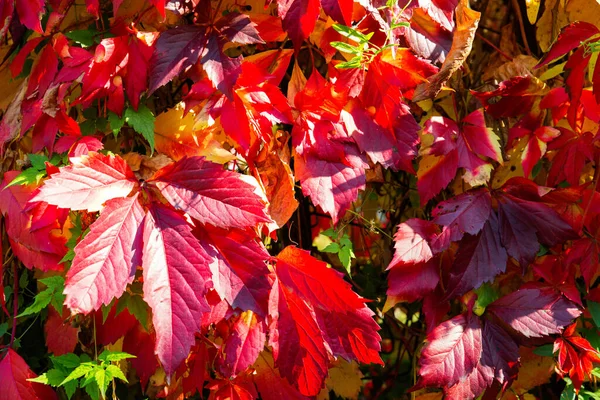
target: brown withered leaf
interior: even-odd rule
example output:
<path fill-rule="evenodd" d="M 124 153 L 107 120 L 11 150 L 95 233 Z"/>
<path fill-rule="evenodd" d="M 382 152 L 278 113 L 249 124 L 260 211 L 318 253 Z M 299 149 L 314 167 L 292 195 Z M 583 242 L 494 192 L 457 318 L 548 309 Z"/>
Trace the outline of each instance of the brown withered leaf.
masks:
<path fill-rule="evenodd" d="M 434 97 L 441 91 L 442 87 L 448 80 L 462 65 L 467 58 L 471 51 L 473 42 L 481 15 L 481 13 L 470 9 L 468 4 L 468 0 L 460 0 L 456 9 L 456 18 L 457 24 L 453 39 L 451 48 L 441 68 L 438 73 L 428 78 L 428 83 L 418 85 L 415 90 L 413 97 L 413 101 L 420 101 Z"/>

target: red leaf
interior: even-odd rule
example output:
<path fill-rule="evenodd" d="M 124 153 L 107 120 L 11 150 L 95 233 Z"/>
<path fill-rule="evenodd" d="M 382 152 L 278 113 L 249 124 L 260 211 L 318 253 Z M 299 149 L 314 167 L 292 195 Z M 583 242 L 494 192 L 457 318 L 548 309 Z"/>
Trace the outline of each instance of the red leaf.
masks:
<path fill-rule="evenodd" d="M 203 248 L 195 237 L 183 216 L 161 204 L 153 203 L 146 216 L 143 235 L 144 239 L 143 261 L 144 299 L 152 309 L 152 319 L 156 334 L 156 353 L 169 377 L 187 356 L 194 341 L 194 335 L 201 330 L 202 314 L 210 310 L 204 296 L 212 284 L 211 279 L 210 265 L 212 258 Z"/>
<path fill-rule="evenodd" d="M 65 288 L 66 299 L 65 303 L 71 310 L 86 313 L 99 309 L 104 304 L 108 305 L 115 297 L 119 297 L 125 291 L 127 284 L 133 281 L 137 266 L 141 264 L 141 226 L 144 215 L 144 211 L 138 200 L 138 194 L 128 198 L 109 200 L 99 218 L 91 225 L 89 234 L 75 247 L 75 257 L 68 272 Z"/>
<path fill-rule="evenodd" d="M 290 290 L 286 288 L 276 279 L 271 293 L 270 304 L 270 313 L 272 320 L 269 329 L 269 343 L 273 349 L 273 354 L 276 365 L 279 369 L 281 376 L 287 378 L 290 383 L 294 384 L 303 395 L 314 396 L 320 392 L 327 374 L 329 358 L 321 334 L 321 330 L 315 321 L 314 312 L 305 302 Z"/>
<path fill-rule="evenodd" d="M 223 47 L 227 43 L 215 35 L 211 35 L 208 39 L 206 50 L 203 54 L 201 62 L 206 73 L 213 85 L 231 100 L 233 97 L 233 88 L 241 72 L 241 56 L 236 58 L 231 58 L 223 53 Z"/>
<path fill-rule="evenodd" d="M 600 32 L 595 25 L 582 21 L 578 21 L 570 24 L 562 29 L 557 39 L 549 50 L 540 61 L 536 67 L 539 68 L 565 55 L 572 50 L 580 46 L 585 41 Z"/>
<path fill-rule="evenodd" d="M 381 363 L 381 359 L 377 353 L 380 347 L 379 343 L 380 339 L 377 332 L 379 328 L 372 318 L 373 313 L 365 304 L 365 300 L 352 291 L 350 285 L 344 281 L 339 273 L 327 267 L 325 263 L 314 258 L 307 252 L 288 245 L 277 257 L 276 273 L 281 283 L 292 290 L 296 294 L 314 308 L 319 325 L 324 333 L 325 339 L 334 355 L 367 363 Z"/>
<path fill-rule="evenodd" d="M 53 353 L 54 356 L 59 356 L 64 354 L 73 352 L 78 342 L 78 335 L 79 329 L 74 327 L 68 322 L 65 323 L 62 316 L 56 312 L 53 308 L 49 308 L 48 317 L 44 326 L 44 330 L 46 337 L 46 345 L 48 349 L 48 352 Z"/>
<path fill-rule="evenodd" d="M 390 269 L 388 277 L 388 284 L 387 297 L 384 309 L 387 310 L 399 302 L 413 302 L 424 298 L 435 290 L 438 285 L 440 278 L 439 258 L 434 258 L 426 262 L 411 264 L 400 264 Z"/>
<path fill-rule="evenodd" d="M 356 200 L 359 190 L 364 190 L 366 182 L 365 169 L 367 165 L 365 161 L 354 148 L 347 145 L 346 150 L 349 152 L 345 155 L 352 160 L 351 166 L 341 162 L 332 162 L 318 158 L 314 154 L 309 154 L 303 157 L 297 155 L 295 159 L 295 168 L 296 178 L 300 180 L 303 194 L 310 197 L 313 203 L 318 206 L 326 213 L 331 215 L 335 225 L 342 218 L 352 203 Z"/>
<path fill-rule="evenodd" d="M 353 1 L 347 0 L 322 0 L 321 5 L 326 14 L 334 20 L 347 26 L 351 26 L 352 22 Z"/>
<path fill-rule="evenodd" d="M 255 400 L 258 396 L 254 384 L 245 376 L 243 377 L 238 377 L 232 380 L 226 379 L 220 379 L 214 380 L 205 386 L 212 391 L 209 400 Z"/>
<path fill-rule="evenodd" d="M 271 285 L 268 280 L 269 271 L 265 263 L 269 256 L 262 242 L 257 241 L 256 235 L 246 232 L 233 230 L 229 231 L 207 227 L 206 229 L 198 228 L 195 233 L 207 251 L 211 250 L 210 254 L 214 260 L 211 264 L 212 276 L 214 288 L 221 298 L 226 300 L 232 307 L 244 311 L 250 310 L 263 317 L 267 315 L 268 301 Z"/>
<path fill-rule="evenodd" d="M 582 313 L 575 304 L 564 298 L 553 289 L 530 288 L 518 290 L 503 297 L 489 305 L 485 311 L 492 313 L 509 325 L 517 332 L 527 337 L 540 337 L 560 333 L 562 328 L 570 324 L 572 320 L 578 317 Z"/>
<path fill-rule="evenodd" d="M 240 174 L 224 170 L 221 165 L 207 161 L 202 157 L 185 157 L 180 160 L 161 169 L 149 181 L 158 187 L 164 197 L 176 208 L 185 212 L 202 223 L 224 228 L 234 227 L 239 228 L 254 227 L 257 223 L 270 222 L 265 212 L 265 205 L 260 197 L 254 193 L 255 187 L 244 180 Z"/>
<path fill-rule="evenodd" d="M 262 353 L 258 358 L 254 366 L 257 373 L 253 375 L 253 379 L 263 400 L 279 400 L 283 399 L 296 400 L 308 400 L 308 397 L 303 395 L 285 379 L 281 377 L 279 371 L 275 368 L 272 356 L 268 353 Z"/>
<path fill-rule="evenodd" d="M 234 12 L 230 12 L 222 18 L 217 21 L 216 26 L 220 29 L 220 33 L 224 36 L 231 42 L 242 44 L 261 44 L 265 43 L 260 36 L 255 23 L 251 21 L 247 15 Z"/>
<path fill-rule="evenodd" d="M 42 37 L 38 37 L 30 40 L 26 42 L 16 56 L 15 56 L 10 65 L 10 69 L 11 73 L 13 79 L 20 75 L 23 69 L 24 64 L 28 57 L 32 54 L 34 50 L 40 43 L 44 38 Z M 13 3 L 12 1 L 8 1 L 8 3 Z"/>
<path fill-rule="evenodd" d="M 56 394 L 50 387 L 43 384 L 30 382 L 26 380 L 35 378 L 37 375 L 31 371 L 23 359 L 13 350 L 9 348 L 5 356 L 0 362 L 0 386 L 3 390 L 0 390 L 0 400 L 53 400 L 58 398 Z"/>
<path fill-rule="evenodd" d="M 483 350 L 482 363 L 488 367 L 493 369 L 493 376 L 502 386 L 504 390 L 515 378 L 518 371 L 519 355 L 519 349 L 517 343 L 510 337 L 508 333 L 495 323 L 490 320 L 485 320 L 483 332 Z"/>
<path fill-rule="evenodd" d="M 465 233 L 472 235 L 476 235 L 483 227 L 490 215 L 491 209 L 491 197 L 488 189 L 476 189 L 461 194 L 439 204 L 432 212 L 433 222 L 443 226 L 442 231 L 439 235 L 432 240 L 431 246 L 435 253 L 439 252 L 448 248 L 451 242 L 457 241 L 461 239 Z"/>
<path fill-rule="evenodd" d="M 155 44 L 155 50 L 150 61 L 149 86 L 149 94 L 152 94 L 157 89 L 170 81 L 188 68 L 195 64 L 206 51 L 207 41 L 206 28 L 198 25 L 186 25 L 167 30 L 161 34 Z"/>
<path fill-rule="evenodd" d="M 590 378 L 594 365 L 600 363 L 600 355 L 594 347 L 585 339 L 579 336 L 575 335 L 576 322 L 564 330 L 562 337 L 557 338 L 554 344 L 554 352 L 558 351 L 558 369 L 561 376 L 568 374 L 572 380 L 574 388 L 578 392 L 586 377 Z"/>
<path fill-rule="evenodd" d="M 506 194 L 500 197 L 498 203 L 501 240 L 509 255 L 517 259 L 522 267 L 526 268 L 533 260 L 539 248 L 539 242 L 552 246 L 570 239 L 574 239 L 578 237 L 573 231 L 569 224 L 564 221 L 557 213 L 544 203 L 526 200 Z"/>
<path fill-rule="evenodd" d="M 320 4 L 319 0 L 278 0 L 278 14 L 282 21 L 283 28 L 288 34 L 294 45 L 296 52 L 298 52 L 304 40 L 307 39 L 315 27 L 316 22 L 320 12 Z"/>
<path fill-rule="evenodd" d="M 15 1 L 16 9 L 19 16 L 20 21 L 28 28 L 33 30 L 39 33 L 42 33 L 41 20 L 42 13 L 44 12 L 45 0 L 21 0 Z"/>
<path fill-rule="evenodd" d="M 136 356 L 136 358 L 130 359 L 131 364 L 140 380 L 143 390 L 146 387 L 150 377 L 154 374 L 158 367 L 158 362 L 154 353 L 156 338 L 154 332 L 148 333 L 140 324 L 136 324 L 124 337 L 123 346 L 123 351 Z"/>
<path fill-rule="evenodd" d="M 71 159 L 71 166 L 61 167 L 59 173 L 52 175 L 50 179 L 46 181 L 37 194 L 31 199 L 30 203 L 41 201 L 72 210 L 79 210 L 98 211 L 102 209 L 102 205 L 108 200 L 127 196 L 137 184 L 137 180 L 126 162 L 121 157 L 105 155 L 95 152 L 91 152 L 86 155 Z"/>
<path fill-rule="evenodd" d="M 433 257 L 433 253 L 429 243 L 436 234 L 438 230 L 432 222 L 414 218 L 406 221 L 398 225 L 398 230 L 394 237 L 395 245 L 394 243 L 395 252 L 392 260 L 387 268 L 388 271 L 398 265 L 407 264 L 413 264 L 427 262 Z"/>
<path fill-rule="evenodd" d="M 435 386 L 451 386 L 465 379 L 478 365 L 482 352 L 482 334 L 481 323 L 478 317 L 472 314 L 468 315 L 461 314 L 437 326 L 427 337 L 427 342 L 422 351 L 419 362 L 420 368 L 419 372 L 420 378 L 416 387 Z"/>
<path fill-rule="evenodd" d="M 259 354 L 264 348 L 266 337 L 265 323 L 261 319 L 257 319 L 256 315 L 251 312 L 243 312 L 235 322 L 231 332 L 222 345 L 220 355 L 217 359 L 217 364 L 221 373 L 227 377 L 235 376 L 246 369 L 256 361 Z"/>
<path fill-rule="evenodd" d="M 126 308 L 116 315 L 116 305 L 114 305 L 107 314 L 105 319 L 102 310 L 96 311 L 93 315 L 96 327 L 96 339 L 98 343 L 105 346 L 116 342 L 121 338 L 125 336 L 135 327 L 140 324 L 137 320 Z"/>
<path fill-rule="evenodd" d="M 505 271 L 508 258 L 506 251 L 502 246 L 500 238 L 498 220 L 495 213 L 491 213 L 490 217 L 485 224 L 482 231 L 476 236 L 467 235 L 461 241 L 446 285 L 447 297 L 460 296 L 472 289 L 477 288 L 484 282 L 492 282 L 497 275 Z"/>

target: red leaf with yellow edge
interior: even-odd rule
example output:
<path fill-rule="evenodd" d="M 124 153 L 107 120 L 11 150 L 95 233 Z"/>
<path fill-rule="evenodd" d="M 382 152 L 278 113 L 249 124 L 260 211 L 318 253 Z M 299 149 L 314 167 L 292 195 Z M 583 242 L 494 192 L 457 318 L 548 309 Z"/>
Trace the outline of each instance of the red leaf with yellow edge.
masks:
<path fill-rule="evenodd" d="M 210 268 L 213 258 L 201 245 L 193 235 L 190 227 L 183 216 L 161 204 L 153 203 L 146 214 L 143 235 L 144 246 L 142 263 L 144 283 L 143 287 L 144 299 L 152 309 L 152 320 L 156 333 L 156 346 L 155 351 L 167 375 L 171 375 L 187 356 L 194 341 L 194 335 L 201 330 L 202 314 L 210 310 L 204 295 L 212 285 Z"/>
<path fill-rule="evenodd" d="M 13 349 L 9 348 L 0 362 L 0 387 L 3 387 L 0 391 L 0 400 L 53 400 L 58 399 L 57 395 L 50 387 L 40 383 L 29 382 L 28 379 L 36 378 L 36 374 L 31 370 L 26 363 Z"/>
<path fill-rule="evenodd" d="M 45 181 L 36 195 L 31 198 L 30 203 L 41 201 L 64 208 L 75 210 L 100 211 L 104 203 L 108 200 L 126 196 L 138 185 L 137 180 L 128 165 L 121 157 L 106 155 L 90 151 L 87 155 L 71 159 L 71 165 L 60 168 L 59 174 L 53 174 L 49 180 Z"/>
<path fill-rule="evenodd" d="M 239 228 L 252 227 L 261 222 L 269 222 L 262 199 L 255 192 L 255 187 L 243 179 L 241 174 L 230 171 L 224 170 L 222 166 L 208 161 L 203 157 L 186 157 L 159 170 L 148 182 L 156 186 L 164 197 L 176 208 L 185 212 L 202 223 L 224 228 L 235 227 Z"/>
<path fill-rule="evenodd" d="M 563 328 L 571 323 L 573 319 L 577 318 L 581 313 L 576 304 L 562 297 L 562 295 L 550 288 L 527 288 L 515 291 L 495 301 L 486 308 L 486 312 L 492 313 L 520 334 L 526 337 L 543 337 L 548 335 L 560 333 Z"/>
<path fill-rule="evenodd" d="M 222 344 L 217 362 L 220 373 L 227 377 L 235 376 L 246 369 L 256 361 L 259 354 L 263 349 L 266 341 L 266 331 L 265 322 L 250 311 L 241 314 L 239 318 L 233 324 L 232 330 Z"/>

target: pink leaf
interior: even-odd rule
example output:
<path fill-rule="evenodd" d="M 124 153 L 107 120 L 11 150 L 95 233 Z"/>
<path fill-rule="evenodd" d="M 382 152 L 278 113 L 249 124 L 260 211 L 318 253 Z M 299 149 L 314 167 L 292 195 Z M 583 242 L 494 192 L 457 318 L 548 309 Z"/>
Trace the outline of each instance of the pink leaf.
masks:
<path fill-rule="evenodd" d="M 435 386 L 451 386 L 466 378 L 478 365 L 482 352 L 482 333 L 480 320 L 477 316 L 461 314 L 437 326 L 427 337 L 427 342 L 422 351 L 419 363 L 420 367 L 419 373 L 420 377 L 416 387 Z"/>
<path fill-rule="evenodd" d="M 194 341 L 194 335 L 201 330 L 202 314 L 210 310 L 204 295 L 212 284 L 209 264 L 212 262 L 212 258 L 203 248 L 195 237 L 183 216 L 161 204 L 153 203 L 146 216 L 143 235 L 144 247 L 143 257 L 144 299 L 152 309 L 152 319 L 156 334 L 156 353 L 169 377 L 187 356 Z"/>
<path fill-rule="evenodd" d="M 137 180 L 126 162 L 118 156 L 111 156 L 89 151 L 87 155 L 71 159 L 71 166 L 61 167 L 59 174 L 53 174 L 50 179 L 46 181 L 37 194 L 31 199 L 30 203 L 41 201 L 64 208 L 75 210 L 100 211 L 104 203 L 108 200 L 127 196 L 137 184 Z"/>
<path fill-rule="evenodd" d="M 413 264 L 427 262 L 433 257 L 433 253 L 429 244 L 430 240 L 434 237 L 437 232 L 436 226 L 429 221 L 414 218 L 406 221 L 398 225 L 398 230 L 394 237 L 394 243 L 395 252 L 392 260 L 387 268 L 388 271 L 398 265 L 405 264 Z"/>
<path fill-rule="evenodd" d="M 91 225 L 89 234 L 75 247 L 75 257 L 68 273 L 65 288 L 66 299 L 65 304 L 71 309 L 86 313 L 99 309 L 103 303 L 108 305 L 115 297 L 119 297 L 125 291 L 127 284 L 133 281 L 136 269 L 141 262 L 141 226 L 144 215 L 144 211 L 138 200 L 138 194 L 128 198 L 110 200 L 97 220 Z"/>

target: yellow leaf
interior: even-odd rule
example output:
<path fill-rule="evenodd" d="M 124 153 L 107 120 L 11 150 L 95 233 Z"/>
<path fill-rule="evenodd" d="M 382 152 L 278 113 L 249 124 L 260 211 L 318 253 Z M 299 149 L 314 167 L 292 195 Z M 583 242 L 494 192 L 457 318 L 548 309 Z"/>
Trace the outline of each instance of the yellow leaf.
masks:
<path fill-rule="evenodd" d="M 335 366 L 329 370 L 329 375 L 325 383 L 326 383 L 327 389 L 332 390 L 339 396 L 348 399 L 357 399 L 362 385 L 362 374 L 357 363 L 353 361 L 349 362 L 340 358 Z"/>
<path fill-rule="evenodd" d="M 184 116 L 184 108 L 182 104 L 178 104 L 177 106 L 157 116 L 155 123 L 155 146 L 157 151 L 165 154 L 174 160 L 178 160 L 186 156 L 204 156 L 209 160 L 218 163 L 224 163 L 232 160 L 236 157 L 223 147 L 216 137 L 218 132 L 211 127 L 207 127 L 201 130 L 195 130 L 195 119 L 194 113 L 190 112 Z"/>
<path fill-rule="evenodd" d="M 540 6 L 540 0 L 525 0 L 526 4 L 527 11 L 527 15 L 530 23 L 534 25 L 537 20 L 537 18 Z"/>
<path fill-rule="evenodd" d="M 527 136 L 519 140 L 518 144 L 509 151 L 507 155 L 508 160 L 501 166 L 496 169 L 491 186 L 496 189 L 500 188 L 503 184 L 511 178 L 518 176 L 522 177 L 524 174 L 522 163 L 522 156 L 527 144 Z"/>

